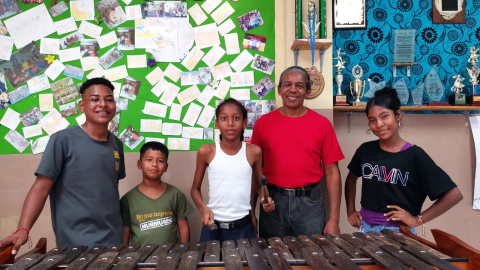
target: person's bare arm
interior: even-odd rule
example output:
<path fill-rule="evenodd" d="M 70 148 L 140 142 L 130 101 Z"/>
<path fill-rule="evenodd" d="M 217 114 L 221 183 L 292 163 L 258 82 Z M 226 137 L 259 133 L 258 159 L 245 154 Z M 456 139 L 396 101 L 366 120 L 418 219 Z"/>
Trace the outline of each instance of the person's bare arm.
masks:
<path fill-rule="evenodd" d="M 441 215 L 447 211 L 463 199 L 463 195 L 461 193 L 458 188 L 453 188 L 442 195 L 435 201 L 436 202 L 421 214 L 423 218 L 425 223 L 434 219 Z M 384 215 L 389 216 L 388 221 L 392 220 L 395 221 L 401 221 L 411 227 L 416 227 L 422 225 L 422 222 L 419 217 L 413 217 L 410 213 L 399 207 L 395 205 L 390 205 L 386 207 L 396 209 Z"/>
<path fill-rule="evenodd" d="M 363 227 L 361 220 L 362 220 L 362 217 L 359 211 L 356 211 L 355 203 L 356 191 L 356 185 L 358 178 L 358 177 L 351 172 L 349 172 L 346 179 L 345 184 L 345 196 L 347 211 L 348 220 L 351 225 L 358 228 Z"/>
<path fill-rule="evenodd" d="M 123 227 L 123 233 L 124 241 L 124 245 L 127 246 L 129 245 L 130 238 L 130 234 L 131 230 L 130 227 Z"/>
<path fill-rule="evenodd" d="M 266 202 L 264 196 L 262 192 L 262 186 L 260 181 L 260 177 L 262 176 L 263 159 L 262 152 L 261 148 L 255 145 L 251 145 L 251 151 L 254 162 L 252 166 L 252 186 L 254 186 L 256 194 L 251 195 L 255 197 L 255 205 L 256 207 L 257 196 L 260 197 L 260 201 L 262 204 L 262 206 L 266 212 L 270 212 L 275 209 L 275 205 L 273 201 L 270 196 Z"/>
<path fill-rule="evenodd" d="M 207 160 L 211 152 L 209 145 L 204 145 L 199 148 L 197 153 L 196 168 L 194 176 L 194 179 L 191 190 L 191 196 L 201 215 L 201 224 L 208 226 L 209 220 L 213 222 L 214 218 L 212 210 L 204 203 L 203 198 L 201 192 L 201 187 L 206 169 L 208 165 Z"/>
<path fill-rule="evenodd" d="M 42 175 L 38 175 L 35 182 L 28 193 L 24 202 L 20 219 L 18 224 L 18 228 L 24 228 L 31 229 L 38 218 L 44 206 L 54 182 L 48 178 Z M 25 244 L 28 239 L 28 233 L 24 230 L 20 230 L 15 234 L 11 235 L 0 241 L 0 250 L 8 245 L 13 244 L 12 254 L 15 255 L 19 249 L 21 245 Z"/>
<path fill-rule="evenodd" d="M 179 229 L 180 241 L 182 243 L 189 243 L 190 241 L 190 235 L 189 226 L 187 218 L 180 220 L 177 223 Z"/>
<path fill-rule="evenodd" d="M 325 166 L 326 185 L 329 197 L 330 207 L 330 214 L 329 219 L 325 227 L 324 231 L 324 235 L 331 234 L 340 234 L 339 223 L 339 217 L 341 194 L 341 187 L 340 172 L 338 166 L 338 162 L 336 162 Z"/>

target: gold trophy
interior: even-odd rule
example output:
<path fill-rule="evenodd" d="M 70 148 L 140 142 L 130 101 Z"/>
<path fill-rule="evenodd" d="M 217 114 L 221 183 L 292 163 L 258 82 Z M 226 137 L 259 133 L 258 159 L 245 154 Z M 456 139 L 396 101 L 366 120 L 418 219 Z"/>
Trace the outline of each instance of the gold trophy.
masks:
<path fill-rule="evenodd" d="M 363 74 L 363 70 L 362 69 L 359 65 L 355 65 L 352 69 L 352 73 L 355 78 L 354 82 L 350 82 L 350 91 L 352 95 L 355 99 L 355 102 L 353 102 L 353 106 L 366 106 L 367 102 L 364 102 L 360 101 L 360 97 L 361 99 L 365 93 L 365 81 L 360 79 L 361 78 Z"/>

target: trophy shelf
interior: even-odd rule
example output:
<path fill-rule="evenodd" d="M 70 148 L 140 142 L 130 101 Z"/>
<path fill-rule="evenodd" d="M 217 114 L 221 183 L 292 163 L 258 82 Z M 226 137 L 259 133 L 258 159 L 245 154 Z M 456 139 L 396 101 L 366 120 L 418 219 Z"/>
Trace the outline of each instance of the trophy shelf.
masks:
<path fill-rule="evenodd" d="M 402 106 L 401 105 L 400 110 L 405 111 L 473 111 L 480 110 L 480 106 Z M 365 112 L 366 107 L 360 106 L 334 106 L 333 108 L 334 112 Z"/>
<path fill-rule="evenodd" d="M 291 47 L 291 50 L 295 50 L 298 47 L 299 50 L 311 50 L 310 46 L 309 41 L 308 39 L 295 39 Z M 332 39 L 315 39 L 315 50 L 323 49 L 326 50 L 331 47 L 332 43 Z"/>

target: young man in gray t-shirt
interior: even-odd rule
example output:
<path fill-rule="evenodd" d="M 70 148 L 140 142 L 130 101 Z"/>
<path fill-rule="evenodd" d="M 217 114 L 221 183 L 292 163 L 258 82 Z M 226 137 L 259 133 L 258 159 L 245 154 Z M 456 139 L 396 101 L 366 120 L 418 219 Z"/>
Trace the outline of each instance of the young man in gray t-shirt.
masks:
<path fill-rule="evenodd" d="M 15 245 L 11 254 L 16 254 L 20 246 L 26 243 L 29 231 L 32 227 L 43 209 L 46 199 L 50 194 L 50 200 L 52 223 L 56 238 L 57 246 L 66 246 L 70 248 L 75 246 L 84 245 L 92 247 L 98 245 L 110 246 L 123 243 L 123 228 L 119 200 L 118 181 L 126 177 L 125 170 L 123 148 L 121 141 L 108 131 L 108 125 L 114 116 L 116 109 L 113 93 L 114 88 L 110 81 L 102 78 L 94 78 L 84 82 L 80 88 L 82 99 L 79 103 L 80 110 L 85 113 L 86 121 L 82 126 L 75 126 L 58 132 L 52 135 L 46 148 L 38 168 L 35 173 L 36 179 L 25 200 L 16 232 L 10 236 L 0 241 L 0 249 L 9 244 Z"/>

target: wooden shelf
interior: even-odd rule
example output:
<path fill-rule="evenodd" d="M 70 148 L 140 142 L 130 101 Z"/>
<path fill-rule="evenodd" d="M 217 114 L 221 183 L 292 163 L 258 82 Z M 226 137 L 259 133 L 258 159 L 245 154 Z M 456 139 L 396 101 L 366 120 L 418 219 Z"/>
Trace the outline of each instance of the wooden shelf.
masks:
<path fill-rule="evenodd" d="M 405 111 L 473 111 L 480 110 L 480 106 L 401 106 L 400 110 Z M 334 106 L 333 110 L 336 112 L 365 112 L 365 107 L 359 106 Z"/>
<path fill-rule="evenodd" d="M 410 66 L 415 65 L 418 63 L 414 62 L 412 63 L 391 63 L 391 66 Z"/>
<path fill-rule="evenodd" d="M 312 49 L 310 47 L 309 40 L 307 39 L 295 39 L 291 47 L 291 50 L 294 50 L 298 45 L 300 50 L 308 50 Z M 316 39 L 315 42 L 315 50 L 319 50 L 319 49 L 323 48 L 326 50 L 331 47 L 332 43 L 332 39 Z"/>

